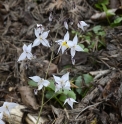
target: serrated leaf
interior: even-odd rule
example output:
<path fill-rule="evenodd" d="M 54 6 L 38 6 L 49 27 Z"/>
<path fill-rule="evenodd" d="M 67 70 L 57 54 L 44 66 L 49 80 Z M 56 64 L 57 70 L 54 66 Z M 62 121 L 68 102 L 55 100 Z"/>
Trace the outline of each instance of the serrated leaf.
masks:
<path fill-rule="evenodd" d="M 75 82 L 75 85 L 79 87 L 81 88 L 77 88 L 76 91 L 78 94 L 81 94 L 82 92 L 81 86 L 82 78 L 80 75 L 79 78 L 78 76 Z"/>
<path fill-rule="evenodd" d="M 32 80 L 29 80 L 28 83 L 30 86 L 37 87 L 38 86 L 37 83 Z"/>
<path fill-rule="evenodd" d="M 87 74 L 83 74 L 83 77 L 86 84 L 88 84 L 93 81 L 93 77 L 91 75 Z"/>

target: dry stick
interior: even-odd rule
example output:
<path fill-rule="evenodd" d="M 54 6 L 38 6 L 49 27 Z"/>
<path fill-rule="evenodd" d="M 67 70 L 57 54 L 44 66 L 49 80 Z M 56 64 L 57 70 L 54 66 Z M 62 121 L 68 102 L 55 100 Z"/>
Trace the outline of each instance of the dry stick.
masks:
<path fill-rule="evenodd" d="M 99 104 L 103 102 L 99 102 L 97 103 L 93 104 L 95 105 L 90 105 L 83 109 L 75 118 L 75 120 L 78 118 L 81 113 L 89 108 L 99 105 Z"/>

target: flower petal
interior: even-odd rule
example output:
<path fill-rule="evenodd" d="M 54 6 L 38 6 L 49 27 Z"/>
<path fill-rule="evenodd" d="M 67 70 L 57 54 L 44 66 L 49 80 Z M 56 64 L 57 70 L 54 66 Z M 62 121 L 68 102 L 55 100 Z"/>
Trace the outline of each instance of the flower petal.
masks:
<path fill-rule="evenodd" d="M 32 44 L 29 44 L 27 48 L 26 47 L 27 52 L 31 52 L 32 48 Z"/>
<path fill-rule="evenodd" d="M 54 79 L 56 83 L 60 84 L 61 80 L 61 78 L 57 76 L 53 75 Z"/>
<path fill-rule="evenodd" d="M 60 83 L 58 84 L 56 84 L 55 87 L 55 92 L 60 91 L 61 88 L 62 90 L 62 87 Z"/>
<path fill-rule="evenodd" d="M 43 88 L 43 84 L 39 84 L 38 86 L 38 90 L 41 90 Z"/>
<path fill-rule="evenodd" d="M 18 60 L 19 61 L 24 60 L 26 57 L 26 53 L 24 51 L 20 56 Z"/>
<path fill-rule="evenodd" d="M 34 77 L 29 77 L 29 78 L 38 83 L 40 82 L 41 78 L 38 76 L 32 76 Z"/>
<path fill-rule="evenodd" d="M 36 28 L 38 29 L 34 29 L 35 35 L 38 39 L 39 36 L 40 30 L 40 28 Z"/>
<path fill-rule="evenodd" d="M 76 51 L 75 52 L 75 47 L 72 47 L 70 51 L 71 53 L 72 59 L 75 55 Z"/>
<path fill-rule="evenodd" d="M 44 80 L 43 83 L 43 84 L 46 88 L 50 83 L 48 80 Z"/>
<path fill-rule="evenodd" d="M 64 39 L 65 41 L 69 41 L 69 33 L 68 30 L 64 37 Z"/>
<path fill-rule="evenodd" d="M 23 51 L 26 51 L 27 47 L 24 43 L 23 47 Z"/>
<path fill-rule="evenodd" d="M 77 45 L 78 39 L 76 34 L 73 40 L 73 42 L 76 46 Z"/>
<path fill-rule="evenodd" d="M 70 97 L 68 102 L 67 102 L 71 107 L 73 110 L 73 103 L 70 99 Z"/>
<path fill-rule="evenodd" d="M 1 112 L 0 115 L 0 119 L 4 118 L 3 117 L 3 112 Z"/>
<path fill-rule="evenodd" d="M 45 39 L 47 38 L 50 31 L 45 31 L 47 32 L 43 32 L 41 36 L 44 40 Z"/>
<path fill-rule="evenodd" d="M 26 56 L 27 54 L 27 58 L 31 60 L 33 57 L 32 53 L 27 53 Z"/>
<path fill-rule="evenodd" d="M 62 53 L 63 55 L 64 51 L 68 48 L 64 46 L 61 47 Z"/>
<path fill-rule="evenodd" d="M 76 101 L 72 98 L 70 98 L 71 101 L 77 103 L 79 102 Z"/>
<path fill-rule="evenodd" d="M 69 48 L 72 48 L 75 44 L 74 45 L 73 41 L 67 41 L 67 44 Z"/>
<path fill-rule="evenodd" d="M 68 31 L 68 25 L 66 21 L 64 22 L 64 26 Z"/>
<path fill-rule="evenodd" d="M 47 39 L 43 39 L 42 41 L 41 39 L 41 42 L 44 46 L 49 47 L 50 47 L 49 43 Z"/>
<path fill-rule="evenodd" d="M 63 82 L 67 83 L 65 82 L 69 81 L 69 72 L 68 72 L 61 77 L 61 78 L 63 81 Z"/>
<path fill-rule="evenodd" d="M 70 99 L 66 99 L 64 102 L 65 105 L 69 100 Z"/>
<path fill-rule="evenodd" d="M 62 88 L 64 89 L 71 90 L 70 87 L 70 82 L 68 81 L 64 84 L 66 85 Z"/>
<path fill-rule="evenodd" d="M 36 38 L 33 43 L 32 47 L 34 47 L 40 45 L 41 42 L 39 38 Z"/>
<path fill-rule="evenodd" d="M 76 51 L 85 51 L 78 45 L 76 45 L 75 48 Z"/>

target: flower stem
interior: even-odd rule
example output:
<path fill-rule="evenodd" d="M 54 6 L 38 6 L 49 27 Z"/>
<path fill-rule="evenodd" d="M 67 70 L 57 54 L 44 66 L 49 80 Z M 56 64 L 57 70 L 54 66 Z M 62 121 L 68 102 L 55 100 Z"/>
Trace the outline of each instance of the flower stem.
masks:
<path fill-rule="evenodd" d="M 38 124 L 40 116 L 41 115 L 44 104 L 44 99 L 45 87 L 42 89 L 42 97 L 41 106 L 38 117 L 36 124 Z M 50 61 L 48 65 L 47 72 L 46 70 L 45 80 L 47 78 L 50 65 L 51 64 L 53 55 L 53 51 L 52 50 Z"/>

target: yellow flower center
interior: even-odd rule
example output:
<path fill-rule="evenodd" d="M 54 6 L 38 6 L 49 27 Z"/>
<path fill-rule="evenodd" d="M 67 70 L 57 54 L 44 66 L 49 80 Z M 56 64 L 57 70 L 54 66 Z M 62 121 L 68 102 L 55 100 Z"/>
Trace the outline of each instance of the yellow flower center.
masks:
<path fill-rule="evenodd" d="M 62 44 L 62 46 L 64 46 L 68 48 L 70 46 L 68 46 L 66 41 L 63 41 Z"/>

